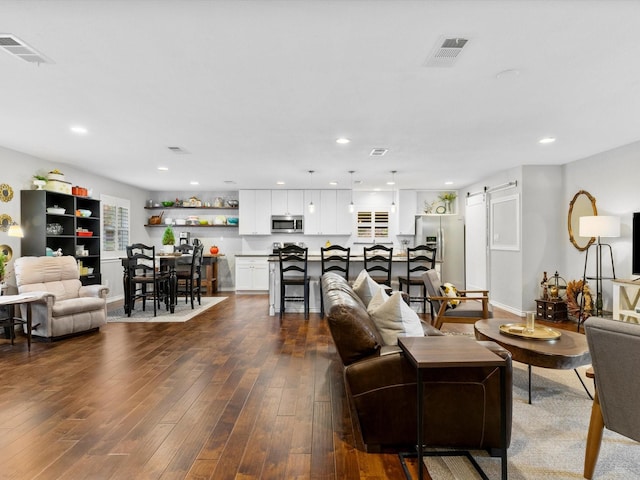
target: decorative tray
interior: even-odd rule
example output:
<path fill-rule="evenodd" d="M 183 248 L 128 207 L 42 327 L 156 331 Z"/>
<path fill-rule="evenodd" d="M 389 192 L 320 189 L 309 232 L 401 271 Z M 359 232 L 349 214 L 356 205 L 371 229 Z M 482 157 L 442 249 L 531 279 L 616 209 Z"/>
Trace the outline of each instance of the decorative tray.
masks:
<path fill-rule="evenodd" d="M 536 340 L 554 340 L 560 337 L 562 335 L 559 331 L 543 326 L 536 325 L 534 328 L 534 332 L 530 333 L 526 331 L 526 325 L 523 323 L 513 323 L 509 324 L 504 324 L 499 326 L 500 333 L 507 335 Z"/>

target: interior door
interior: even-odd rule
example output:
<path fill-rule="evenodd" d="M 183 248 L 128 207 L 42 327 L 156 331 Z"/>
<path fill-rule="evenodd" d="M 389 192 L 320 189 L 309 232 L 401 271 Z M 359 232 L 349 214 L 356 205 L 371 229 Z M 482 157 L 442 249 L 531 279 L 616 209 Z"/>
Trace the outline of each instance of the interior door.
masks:
<path fill-rule="evenodd" d="M 466 287 L 468 289 L 490 290 L 488 271 L 487 227 L 488 223 L 487 217 L 486 198 L 486 194 L 479 194 L 466 198 L 465 210 L 466 224 L 465 251 Z"/>

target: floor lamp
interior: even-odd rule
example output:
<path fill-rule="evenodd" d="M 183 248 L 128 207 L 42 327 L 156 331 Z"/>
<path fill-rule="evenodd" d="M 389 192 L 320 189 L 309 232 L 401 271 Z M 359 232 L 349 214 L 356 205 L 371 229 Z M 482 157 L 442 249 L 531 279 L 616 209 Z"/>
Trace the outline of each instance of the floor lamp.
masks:
<path fill-rule="evenodd" d="M 597 241 L 589 246 L 586 252 L 583 276 L 583 285 L 588 280 L 595 280 L 596 284 L 596 292 L 595 311 L 597 316 L 601 316 L 603 307 L 602 290 L 602 281 L 608 279 L 615 279 L 615 272 L 613 260 L 612 250 L 610 245 L 601 243 L 601 237 L 620 237 L 620 221 L 619 217 L 609 216 L 584 216 L 579 218 L 579 235 L 582 237 L 596 237 Z M 603 261 L 602 247 L 608 247 L 611 260 L 611 276 L 603 277 L 602 259 Z M 591 247 L 595 247 L 596 255 L 596 271 L 595 276 L 587 276 L 587 272 L 589 253 Z M 578 320 L 578 330 L 582 321 L 582 313 L 584 305 L 584 296 L 581 301 L 580 316 Z"/>

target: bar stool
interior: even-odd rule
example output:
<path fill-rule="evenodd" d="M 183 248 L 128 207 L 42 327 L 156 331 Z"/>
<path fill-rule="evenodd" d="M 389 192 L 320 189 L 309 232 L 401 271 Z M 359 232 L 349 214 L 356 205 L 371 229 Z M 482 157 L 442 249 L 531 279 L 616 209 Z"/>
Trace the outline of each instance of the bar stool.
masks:
<path fill-rule="evenodd" d="M 324 304 L 322 286 L 322 275 L 327 272 L 334 272 L 340 274 L 348 281 L 349 277 L 350 251 L 350 247 L 343 247 L 339 245 L 331 245 L 330 247 L 321 247 L 321 277 L 319 283 L 320 287 L 321 317 L 324 318 Z"/>
<path fill-rule="evenodd" d="M 290 245 L 278 250 L 280 271 L 280 317 L 282 317 L 285 311 L 285 304 L 287 301 L 294 302 L 304 302 L 304 311 L 305 319 L 309 318 L 309 288 L 310 280 L 307 273 L 308 257 L 308 249 L 294 245 Z M 303 295 L 298 294 L 286 295 L 286 289 L 288 287 L 303 287 Z"/>
<path fill-rule="evenodd" d="M 428 299 L 426 287 L 422 277 L 423 273 L 431 269 L 435 268 L 436 258 L 436 248 L 424 245 L 420 245 L 415 247 L 407 249 L 406 276 L 398 276 L 399 291 L 404 291 L 403 286 L 406 285 L 406 292 L 410 301 L 421 302 L 423 306 L 423 313 L 426 313 L 426 304 Z M 411 296 L 411 286 L 421 286 L 421 296 Z"/>
<path fill-rule="evenodd" d="M 364 268 L 370 275 L 373 280 L 379 284 L 383 284 L 391 288 L 391 273 L 392 265 L 393 247 L 387 247 L 383 245 L 374 245 L 370 247 L 366 247 L 363 249 L 364 259 Z M 377 276 L 375 274 L 383 274 Z"/>

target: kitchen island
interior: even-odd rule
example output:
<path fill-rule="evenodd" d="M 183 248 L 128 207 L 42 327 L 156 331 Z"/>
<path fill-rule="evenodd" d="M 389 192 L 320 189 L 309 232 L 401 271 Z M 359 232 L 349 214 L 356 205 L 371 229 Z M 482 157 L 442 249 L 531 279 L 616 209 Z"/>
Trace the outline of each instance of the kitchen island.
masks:
<path fill-rule="evenodd" d="M 309 254 L 308 259 L 308 275 L 310 279 L 310 312 L 320 313 L 320 288 L 321 266 L 321 256 L 318 254 Z M 279 257 L 276 255 L 269 255 L 268 261 L 269 265 L 269 315 L 274 316 L 280 309 L 280 284 Z M 392 284 L 391 286 L 394 291 L 399 289 L 397 278 L 399 276 L 406 276 L 407 272 L 407 259 L 406 255 L 395 254 L 392 258 Z M 364 268 L 364 256 L 360 255 L 350 255 L 349 280 L 353 281 Z M 303 307 L 302 303 L 297 304 L 293 303 L 287 305 L 287 312 L 303 312 Z M 436 264 L 436 270 L 440 272 L 441 265 L 438 261 Z M 301 291 L 303 287 L 299 287 Z"/>

